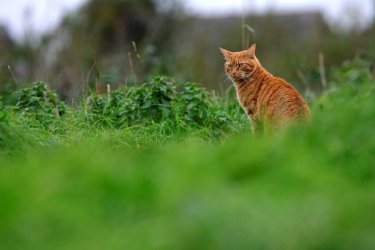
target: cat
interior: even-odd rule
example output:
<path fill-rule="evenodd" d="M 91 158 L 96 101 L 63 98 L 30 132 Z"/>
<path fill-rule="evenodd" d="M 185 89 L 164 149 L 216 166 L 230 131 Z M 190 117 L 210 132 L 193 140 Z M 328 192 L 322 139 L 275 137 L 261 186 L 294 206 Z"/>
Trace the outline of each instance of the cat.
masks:
<path fill-rule="evenodd" d="M 224 65 L 226 73 L 233 83 L 236 89 L 237 99 L 251 121 L 253 132 L 262 131 L 271 131 L 279 130 L 287 125 L 297 121 L 309 121 L 311 116 L 309 108 L 306 102 L 302 96 L 294 87 L 282 78 L 275 77 L 264 68 L 261 65 L 255 54 L 256 44 L 254 44 L 246 50 L 237 52 L 231 52 L 220 47 L 220 49 L 226 61 Z"/>

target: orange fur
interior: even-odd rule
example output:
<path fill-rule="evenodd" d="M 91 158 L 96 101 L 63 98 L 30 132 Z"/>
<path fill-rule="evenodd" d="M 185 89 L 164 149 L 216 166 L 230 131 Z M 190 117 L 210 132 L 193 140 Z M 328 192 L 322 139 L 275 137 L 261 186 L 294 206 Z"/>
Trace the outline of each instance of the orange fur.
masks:
<path fill-rule="evenodd" d="M 282 78 L 275 77 L 262 67 L 259 61 L 255 55 L 256 46 L 254 43 L 249 49 L 238 52 L 233 52 L 220 48 L 220 49 L 226 60 L 225 65 L 225 71 L 236 87 L 237 97 L 239 102 L 251 120 L 253 125 L 254 130 L 264 129 L 271 130 L 278 129 L 294 121 L 310 119 L 310 112 L 307 104 L 303 98 L 294 87 Z"/>

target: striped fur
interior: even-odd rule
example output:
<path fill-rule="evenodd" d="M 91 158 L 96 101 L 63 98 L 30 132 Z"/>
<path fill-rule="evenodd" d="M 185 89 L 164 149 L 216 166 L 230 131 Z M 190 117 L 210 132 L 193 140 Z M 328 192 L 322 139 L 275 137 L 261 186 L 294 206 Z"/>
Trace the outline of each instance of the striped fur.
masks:
<path fill-rule="evenodd" d="M 251 120 L 255 131 L 262 130 L 277 130 L 294 121 L 302 120 L 306 121 L 310 119 L 310 112 L 307 104 L 303 98 L 293 86 L 281 78 L 275 77 L 262 67 L 255 55 L 256 46 L 254 43 L 249 49 L 238 52 L 231 52 L 221 48 L 220 49 L 226 59 L 225 66 L 226 73 L 236 87 L 237 97 L 239 102 Z"/>

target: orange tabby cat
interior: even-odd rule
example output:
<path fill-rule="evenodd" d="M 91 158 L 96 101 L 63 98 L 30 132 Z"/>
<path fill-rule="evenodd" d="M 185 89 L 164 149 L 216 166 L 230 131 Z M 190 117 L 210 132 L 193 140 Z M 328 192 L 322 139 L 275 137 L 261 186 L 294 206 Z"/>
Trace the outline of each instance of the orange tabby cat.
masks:
<path fill-rule="evenodd" d="M 225 66 L 225 70 L 227 74 L 233 82 L 236 88 L 237 96 L 239 102 L 251 120 L 253 125 L 253 130 L 258 130 L 262 129 L 273 130 L 278 129 L 293 121 L 302 120 L 309 120 L 310 116 L 310 112 L 307 104 L 303 98 L 292 85 L 281 78 L 275 77 L 263 68 L 255 55 L 256 46 L 254 43 L 249 49 L 238 52 L 231 52 L 221 48 L 220 49 L 226 59 Z"/>

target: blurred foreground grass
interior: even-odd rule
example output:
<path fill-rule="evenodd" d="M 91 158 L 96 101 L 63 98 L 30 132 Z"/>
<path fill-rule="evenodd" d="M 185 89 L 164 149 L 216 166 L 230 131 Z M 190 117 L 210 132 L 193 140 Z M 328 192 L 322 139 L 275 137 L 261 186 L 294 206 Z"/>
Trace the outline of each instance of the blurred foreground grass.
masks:
<path fill-rule="evenodd" d="M 375 249 L 375 233 L 375 81 L 371 78 L 360 78 L 344 82 L 354 75 L 345 71 L 340 76 L 348 73 L 349 77 L 340 79 L 341 85 L 312 103 L 313 119 L 311 124 L 293 127 L 279 134 L 251 136 L 247 129 L 227 132 L 225 136 L 206 133 L 203 127 L 179 134 L 167 132 L 173 129 L 162 123 L 124 128 L 103 127 L 93 128 L 70 117 L 64 121 L 63 132 L 55 128 L 35 127 L 15 121 L 20 117 L 11 113 L 1 118 L 0 191 L 0 249 Z M 215 140 L 209 138 L 221 137 Z"/>

